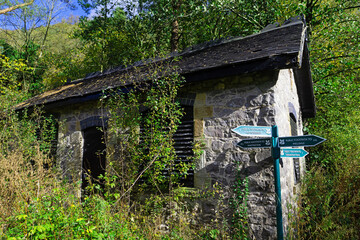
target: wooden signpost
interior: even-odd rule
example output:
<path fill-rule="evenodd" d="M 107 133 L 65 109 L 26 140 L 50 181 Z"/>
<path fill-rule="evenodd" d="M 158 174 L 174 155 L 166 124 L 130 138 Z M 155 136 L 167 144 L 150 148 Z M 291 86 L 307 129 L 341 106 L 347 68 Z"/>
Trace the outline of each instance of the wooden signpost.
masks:
<path fill-rule="evenodd" d="M 232 129 L 233 132 L 243 136 L 260 136 L 264 137 L 269 136 L 268 138 L 248 139 L 241 140 L 236 146 L 246 149 L 257 148 L 271 148 L 271 150 L 274 166 L 275 191 L 276 195 L 276 205 L 277 227 L 277 240 L 284 240 L 283 231 L 281 199 L 280 170 L 279 162 L 281 157 L 297 158 L 306 156 L 309 153 L 302 149 L 286 148 L 281 147 L 302 147 L 306 146 L 308 147 L 317 145 L 327 140 L 315 135 L 294 136 L 284 137 L 278 137 L 278 129 L 276 125 L 271 126 L 273 127 L 263 126 L 242 126 Z"/>

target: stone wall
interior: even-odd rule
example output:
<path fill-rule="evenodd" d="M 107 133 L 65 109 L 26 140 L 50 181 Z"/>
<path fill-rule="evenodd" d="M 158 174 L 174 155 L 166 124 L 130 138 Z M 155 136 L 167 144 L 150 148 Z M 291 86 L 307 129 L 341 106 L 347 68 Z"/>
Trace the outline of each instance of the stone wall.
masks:
<path fill-rule="evenodd" d="M 233 210 L 228 206 L 229 199 L 233 196 L 232 188 L 238 172 L 243 178 L 247 177 L 249 181 L 249 191 L 248 204 L 251 235 L 257 239 L 276 239 L 276 214 L 273 172 L 273 166 L 270 149 L 261 149 L 245 150 L 235 146 L 243 138 L 230 130 L 241 125 L 264 126 L 278 125 L 280 136 L 287 136 L 291 135 L 289 112 L 289 102 L 297 119 L 298 135 L 302 134 L 302 124 L 295 82 L 292 70 L 282 70 L 250 74 L 228 78 L 211 80 L 189 84 L 182 88 L 180 96 L 186 96 L 180 101 L 188 101 L 194 108 L 194 132 L 195 140 L 202 143 L 203 153 L 198 161 L 194 179 L 196 188 L 203 189 L 211 188 L 217 184 L 222 187 L 222 210 L 220 204 L 212 198 L 200 202 L 199 212 L 201 221 L 209 222 L 220 216 L 218 212 L 229 221 Z M 99 125 L 106 116 L 103 110 L 98 108 L 96 102 L 74 106 L 59 110 L 61 116 L 60 121 L 58 149 L 58 162 L 65 178 L 74 183 L 80 184 L 81 176 L 83 145 L 84 140 L 82 130 L 87 127 L 94 125 Z M 294 205 L 294 198 L 297 187 L 294 181 L 294 165 L 292 159 L 284 159 L 281 170 L 282 202 L 285 233 L 288 225 L 288 205 Z M 301 159 L 300 169 L 304 170 L 304 159 Z M 78 194 L 80 197 L 82 185 L 78 185 Z"/>
<path fill-rule="evenodd" d="M 219 79 L 193 84 L 186 89 L 196 93 L 194 108 L 195 134 L 196 140 L 202 142 L 204 146 L 204 151 L 199 161 L 195 175 L 195 187 L 202 188 L 212 187 L 217 182 L 223 187 L 225 204 L 232 195 L 231 189 L 234 183 L 237 171 L 249 180 L 249 197 L 248 201 L 251 232 L 256 239 L 271 239 L 276 238 L 276 212 L 274 190 L 273 168 L 271 158 L 271 153 L 269 149 L 244 150 L 235 146 L 243 138 L 230 130 L 240 125 L 269 126 L 276 124 L 280 130 L 280 136 L 289 136 L 290 128 L 288 103 L 292 102 L 297 112 L 299 129 L 302 129 L 296 88 L 291 70 L 282 70 L 278 72 L 269 72 L 240 76 L 235 78 Z M 285 230 L 287 227 L 287 204 L 293 203 L 294 183 L 294 169 L 291 159 L 284 159 L 284 166 L 281 170 L 281 179 L 283 198 L 283 211 Z M 204 219 L 209 219 L 212 212 L 220 211 L 217 202 L 203 202 Z M 231 214 L 231 209 L 227 208 L 223 211 L 228 218 Z M 238 163 L 239 169 L 235 168 Z"/>
<path fill-rule="evenodd" d="M 57 155 L 57 166 L 59 167 L 62 174 L 62 178 L 77 186 L 75 189 L 77 196 L 81 197 L 82 163 L 84 139 L 82 130 L 88 127 L 95 126 L 102 126 L 102 122 L 106 126 L 106 114 L 103 109 L 99 108 L 97 102 L 92 102 L 85 104 L 71 105 L 57 111 L 60 116 L 59 125 Z"/>
<path fill-rule="evenodd" d="M 303 130 L 302 120 L 299 102 L 296 92 L 296 87 L 293 76 L 293 72 L 290 70 L 281 70 L 279 74 L 278 81 L 274 89 L 274 95 L 276 104 L 275 107 L 276 114 L 275 119 L 276 124 L 279 126 L 279 136 L 292 136 L 289 115 L 289 102 L 295 110 L 294 114 L 296 118 L 297 130 L 296 135 L 303 135 Z M 293 158 L 283 158 L 283 166 L 280 168 L 282 196 L 282 202 L 284 230 L 287 233 L 288 225 L 287 217 L 292 210 L 296 205 L 296 194 L 299 190 L 300 185 L 295 183 L 294 163 Z M 305 158 L 300 158 L 300 171 L 302 177 L 305 170 Z"/>

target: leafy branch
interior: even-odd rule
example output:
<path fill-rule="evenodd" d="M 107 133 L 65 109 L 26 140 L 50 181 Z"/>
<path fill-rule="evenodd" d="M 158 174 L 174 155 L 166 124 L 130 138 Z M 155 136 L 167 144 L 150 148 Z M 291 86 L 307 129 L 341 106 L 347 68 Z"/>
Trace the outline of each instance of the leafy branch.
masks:
<path fill-rule="evenodd" d="M 16 5 L 0 10 L 0 14 L 5 14 L 11 11 L 13 11 L 19 8 L 25 7 L 30 5 L 33 4 L 34 0 L 30 0 L 29 2 L 25 2 L 21 4 Z"/>

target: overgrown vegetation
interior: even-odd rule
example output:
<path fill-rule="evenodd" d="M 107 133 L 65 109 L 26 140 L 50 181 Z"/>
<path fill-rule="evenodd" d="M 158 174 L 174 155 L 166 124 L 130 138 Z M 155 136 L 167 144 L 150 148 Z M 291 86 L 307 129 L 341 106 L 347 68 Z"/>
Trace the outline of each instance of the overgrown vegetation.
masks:
<path fill-rule="evenodd" d="M 247 201 L 248 196 L 249 192 L 248 183 L 248 179 L 242 176 L 238 171 L 237 176 L 235 183 L 233 187 L 234 191 L 234 196 L 232 200 L 231 198 L 230 205 L 234 212 L 232 218 L 232 233 L 233 239 L 249 239 L 249 221 Z"/>
<path fill-rule="evenodd" d="M 194 197 L 208 197 L 207 193 L 190 193 L 185 190 L 175 190 L 172 186 L 181 175 L 175 174 L 166 179 L 162 178 L 155 166 L 161 169 L 171 165 L 173 153 L 170 140 L 181 115 L 173 95 L 164 95 L 150 87 L 139 94 L 118 95 L 116 100 L 107 101 L 113 109 L 120 107 L 128 111 L 112 111 L 114 127 L 108 130 L 127 141 L 112 149 L 123 160 L 113 165 L 114 171 L 103 177 L 106 187 L 102 196 L 94 194 L 81 203 L 74 195 L 69 184 L 58 182 L 48 157 L 47 127 L 38 127 L 43 121 L 38 114 L 25 114 L 19 118 L 12 107 L 23 100 L 46 89 L 61 85 L 69 79 L 79 78 L 92 71 L 101 71 L 109 67 L 129 64 L 145 58 L 166 54 L 173 50 L 179 51 L 195 44 L 226 37 L 251 34 L 274 22 L 282 22 L 292 16 L 304 14 L 308 25 L 314 85 L 318 112 L 316 118 L 306 123 L 306 131 L 327 138 L 326 144 L 310 149 L 307 178 L 303 182 L 303 190 L 299 201 L 300 207 L 293 223 L 295 237 L 301 239 L 357 239 L 359 235 L 360 196 L 359 189 L 359 119 L 358 107 L 360 102 L 359 87 L 360 26 L 359 3 L 354 0 L 302 0 L 294 1 L 282 0 L 260 1 L 253 0 L 197 1 L 140 1 L 137 9 L 131 0 L 126 7 L 116 9 L 109 1 L 105 0 L 82 6 L 89 9 L 100 9 L 97 17 L 90 19 L 82 18 L 75 26 L 64 23 L 52 26 L 46 19 L 50 14 L 40 14 L 36 5 L 28 6 L 6 16 L 10 21 L 16 19 L 16 14 L 22 18 L 18 23 L 19 29 L 14 32 L 2 31 L 1 53 L 0 62 L 0 143 L 0 205 L 1 235 L 16 238 L 50 239 L 55 238 L 93 238 L 186 239 L 190 238 L 219 239 L 229 237 L 224 229 L 206 226 L 202 229 L 190 229 L 192 210 L 182 208 L 178 201 Z M 131 198 L 147 184 L 161 191 L 160 197 L 149 197 L 143 208 L 132 204 Z M 240 209 L 239 218 L 235 219 L 236 235 L 245 239 L 246 225 L 238 225 L 246 215 L 246 209 Z M 154 127 L 153 138 L 143 140 L 140 145 L 136 145 L 141 123 L 148 129 Z M 246 182 L 239 181 L 237 195 L 240 201 L 234 200 L 234 205 L 241 206 L 242 199 L 246 194 Z M 153 84 L 169 89 L 175 94 L 180 83 L 175 76 L 171 86 L 158 81 Z M 40 25 L 24 28 L 26 20 L 40 19 Z M 139 111 L 143 102 L 148 111 L 148 121 Z M 160 124 L 171 122 L 171 131 L 164 131 Z M 58 44 L 58 39 L 71 39 L 72 43 Z M 163 226 L 164 216 L 172 216 L 167 219 L 170 230 Z M 163 154 L 167 157 L 155 163 L 154 159 Z M 137 166 L 128 166 L 127 159 L 134 161 Z M 36 129 L 42 129 L 42 137 L 36 136 Z M 164 143 L 161 150 L 155 148 L 159 142 Z M 164 212 L 163 208 L 170 209 L 176 212 Z M 116 131 L 116 127 L 127 130 L 123 132 Z M 59 32 L 67 32 L 64 36 L 59 37 Z M 117 139 L 108 139 L 110 145 Z M 183 173 L 191 166 L 184 166 Z M 114 185 L 122 187 L 115 191 Z M 73 34 L 68 33 L 77 27 Z"/>
<path fill-rule="evenodd" d="M 175 164 L 176 155 L 173 145 L 174 144 L 173 137 L 176 131 L 183 113 L 179 105 L 175 99 L 181 83 L 181 77 L 176 74 L 173 69 L 169 69 L 165 66 L 156 66 L 153 73 L 165 76 L 159 79 L 151 74 L 145 78 L 154 80 L 149 83 L 133 84 L 130 89 L 122 90 L 126 93 L 119 93 L 119 91 L 112 92 L 108 98 L 106 107 L 110 112 L 110 126 L 108 133 L 112 139 L 113 151 L 110 156 L 111 162 L 115 171 L 121 173 L 118 185 L 123 186 L 123 191 L 133 188 L 141 178 L 143 183 L 137 186 L 138 190 L 143 189 L 152 190 L 156 192 L 165 189 L 172 188 L 172 185 L 176 183 L 181 176 L 186 177 L 187 170 L 193 166 L 183 163 Z M 168 178 L 164 177 L 163 171 L 167 171 Z M 179 168 L 174 169 L 175 165 Z"/>
<path fill-rule="evenodd" d="M 307 132 L 327 138 L 326 143 L 310 150 L 310 157 L 307 161 L 308 171 L 307 177 L 303 184 L 303 191 L 300 199 L 301 207 L 298 218 L 299 230 L 297 238 L 306 239 L 358 239 L 360 235 L 358 218 L 360 213 L 359 202 L 360 198 L 359 185 L 360 149 L 358 144 L 359 138 L 359 115 L 358 106 L 360 102 L 359 87 L 359 33 L 360 22 L 359 5 L 350 1 L 328 1 L 323 3 L 315 4 L 314 8 L 319 13 L 312 19 L 311 40 L 311 55 L 315 95 L 317 103 L 317 116 L 309 121 L 307 125 Z"/>
<path fill-rule="evenodd" d="M 1 122 L 2 129 L 0 162 L 2 166 L 0 178 L 0 205 L 3 209 L 0 216 L 1 230 L 0 235 L 10 239 L 28 238 L 33 239 L 76 239 L 81 238 L 90 239 L 94 238 L 101 239 L 218 239 L 231 239 L 226 228 L 216 228 L 223 225 L 197 224 L 196 205 L 198 199 L 213 198 L 215 189 L 201 192 L 193 189 L 182 188 L 179 180 L 187 177 L 187 171 L 194 166 L 191 161 L 176 163 L 172 137 L 176 130 L 182 114 L 180 106 L 175 100 L 181 79 L 172 68 L 159 67 L 153 72 L 164 77 L 156 78 L 150 74 L 148 84 L 136 85 L 122 93 L 118 90 L 105 94 L 101 102 L 109 109 L 110 114 L 107 143 L 108 147 L 108 171 L 102 176 L 103 186 L 98 185 L 94 182 L 87 187 L 87 195 L 81 199 L 76 194 L 76 183 L 72 184 L 62 181 L 55 167 L 51 165 L 52 159 L 48 158 L 51 136 L 54 132 L 50 119 L 42 117 L 41 110 L 36 110 L 28 115 L 25 111 L 19 118 L 9 103 L 5 117 Z M 162 173 L 167 170 L 167 177 Z"/>

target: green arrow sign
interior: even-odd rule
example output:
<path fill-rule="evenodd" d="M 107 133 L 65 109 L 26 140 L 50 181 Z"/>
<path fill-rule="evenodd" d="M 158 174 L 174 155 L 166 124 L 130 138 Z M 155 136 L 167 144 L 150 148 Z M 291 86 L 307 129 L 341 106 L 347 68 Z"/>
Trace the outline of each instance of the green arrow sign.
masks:
<path fill-rule="evenodd" d="M 283 150 L 282 148 L 280 153 L 282 158 L 296 158 L 305 157 L 308 153 L 308 152 L 302 149 L 290 149 L 284 148 Z"/>
<path fill-rule="evenodd" d="M 271 142 L 270 138 L 261 138 L 257 139 L 247 139 L 240 141 L 237 145 L 238 147 L 247 148 L 270 148 L 271 146 Z"/>
<path fill-rule="evenodd" d="M 268 135 L 270 138 L 271 134 L 271 127 L 263 126 L 239 126 L 236 128 L 232 129 L 232 131 L 242 136 L 263 136 L 267 137 Z"/>
<path fill-rule="evenodd" d="M 325 141 L 326 139 L 323 138 L 315 135 L 305 135 L 303 136 L 283 137 L 279 137 L 279 143 L 280 147 L 298 147 L 305 146 L 309 147 L 317 145 Z"/>

